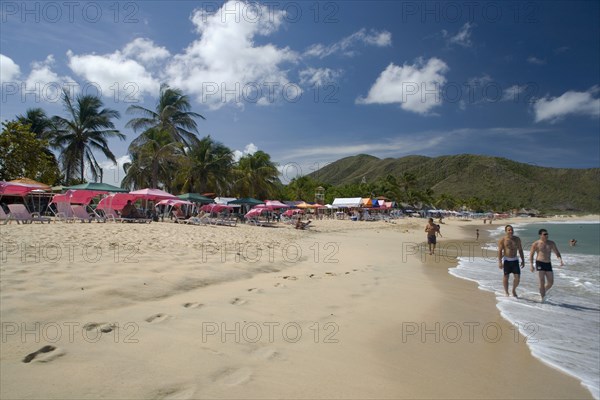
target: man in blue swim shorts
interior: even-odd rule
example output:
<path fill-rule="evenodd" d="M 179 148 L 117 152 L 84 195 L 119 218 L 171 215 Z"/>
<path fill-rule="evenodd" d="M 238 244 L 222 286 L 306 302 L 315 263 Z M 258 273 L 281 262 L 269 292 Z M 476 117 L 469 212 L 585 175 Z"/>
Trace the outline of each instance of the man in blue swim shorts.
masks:
<path fill-rule="evenodd" d="M 548 240 L 548 231 L 545 229 L 540 229 L 538 233 L 540 235 L 540 239 L 533 243 L 530 252 L 530 258 L 531 272 L 534 272 L 534 267 L 533 260 L 537 252 L 535 267 L 538 272 L 539 280 L 539 288 L 542 302 L 544 301 L 547 291 L 552 287 L 554 282 L 551 261 L 551 254 L 553 251 L 560 261 L 560 266 L 564 266 L 563 260 L 555 242 Z"/>

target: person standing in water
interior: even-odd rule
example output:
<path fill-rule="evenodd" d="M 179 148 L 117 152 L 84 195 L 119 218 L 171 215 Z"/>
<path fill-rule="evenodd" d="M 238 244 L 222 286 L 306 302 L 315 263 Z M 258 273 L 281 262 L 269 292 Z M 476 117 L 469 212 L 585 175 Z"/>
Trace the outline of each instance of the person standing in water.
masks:
<path fill-rule="evenodd" d="M 548 233 L 546 229 L 540 229 L 538 233 L 540 237 L 540 239 L 533 243 L 530 252 L 530 258 L 531 272 L 534 272 L 534 255 L 536 259 L 535 264 L 535 268 L 538 272 L 539 280 L 539 288 L 542 302 L 544 301 L 548 290 L 553 286 L 554 281 L 551 260 L 551 253 L 554 252 L 556 256 L 560 261 L 560 267 L 564 266 L 563 260 L 555 242 L 548 240 Z"/>
<path fill-rule="evenodd" d="M 503 285 L 506 296 L 509 296 L 509 277 L 511 273 L 514 275 L 512 293 L 514 297 L 518 298 L 516 291 L 520 281 L 521 268 L 525 266 L 524 254 L 520 238 L 514 235 L 514 228 L 510 225 L 505 225 L 505 236 L 498 241 L 498 268 L 504 270 Z M 519 255 L 521 259 L 521 263 L 519 264 Z"/>

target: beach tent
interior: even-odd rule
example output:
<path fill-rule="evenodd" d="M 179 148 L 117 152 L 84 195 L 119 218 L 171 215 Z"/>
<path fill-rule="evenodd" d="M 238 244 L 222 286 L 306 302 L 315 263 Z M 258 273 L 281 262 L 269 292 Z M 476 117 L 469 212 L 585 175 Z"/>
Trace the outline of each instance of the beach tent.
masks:
<path fill-rule="evenodd" d="M 47 190 L 51 190 L 51 186 L 28 178 L 21 178 L 9 181 L 11 183 L 16 183 L 21 184 L 32 185 L 37 186 L 36 190 L 42 190 L 46 191 Z"/>
<path fill-rule="evenodd" d="M 229 205 L 247 205 L 252 206 L 260 204 L 264 204 L 264 202 L 257 199 L 251 198 L 241 198 L 234 200 L 227 203 Z"/>
<path fill-rule="evenodd" d="M 100 200 L 96 208 L 102 210 L 122 210 L 126 205 L 128 200 L 135 201 L 140 197 L 127 193 L 114 193 Z"/>
<path fill-rule="evenodd" d="M 136 198 L 139 198 L 147 200 L 157 201 L 165 199 L 177 199 L 177 197 L 171 194 L 166 192 L 159 189 L 155 189 L 145 188 L 147 189 L 142 189 L 130 192 L 129 194 L 137 196 Z"/>
<path fill-rule="evenodd" d="M 354 198 L 335 198 L 332 204 L 333 207 L 344 208 L 354 208 L 359 207 L 361 206 L 362 198 L 358 197 Z"/>
<path fill-rule="evenodd" d="M 19 183 L 15 182 L 10 182 L 0 181 L 0 196 L 17 196 L 24 197 L 29 193 L 35 190 L 43 190 L 42 187 L 36 184 Z"/>
<path fill-rule="evenodd" d="M 288 208 L 290 208 L 290 206 L 281 202 L 277 200 L 267 200 L 266 199 L 265 204 L 273 209 Z"/>
<path fill-rule="evenodd" d="M 373 204 L 371 199 L 369 198 L 362 198 L 361 201 L 361 206 L 364 207 L 373 207 Z"/>
<path fill-rule="evenodd" d="M 195 193 L 184 193 L 186 194 L 177 195 L 178 198 L 184 200 L 190 201 L 192 202 L 205 204 L 214 203 L 214 200 L 208 197 Z"/>
<path fill-rule="evenodd" d="M 62 194 L 58 194 L 54 195 L 50 203 L 56 204 L 60 202 L 68 203 L 73 204 L 89 204 L 94 197 L 99 195 L 109 193 L 105 191 L 85 190 L 69 190 Z"/>
<path fill-rule="evenodd" d="M 234 197 L 216 197 L 214 200 L 214 202 L 218 204 L 222 204 L 226 205 L 230 202 L 236 200 L 236 198 Z"/>
<path fill-rule="evenodd" d="M 98 182 L 89 182 L 83 184 L 75 185 L 67 187 L 64 187 L 64 189 L 73 190 L 87 190 L 105 192 L 122 192 L 124 193 L 129 191 L 106 183 Z"/>

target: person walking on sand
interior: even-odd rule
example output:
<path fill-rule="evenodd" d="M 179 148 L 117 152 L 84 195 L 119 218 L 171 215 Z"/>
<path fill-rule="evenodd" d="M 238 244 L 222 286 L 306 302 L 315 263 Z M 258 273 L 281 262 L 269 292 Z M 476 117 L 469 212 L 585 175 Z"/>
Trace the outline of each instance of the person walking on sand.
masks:
<path fill-rule="evenodd" d="M 540 229 L 538 233 L 541 238 L 533 243 L 530 252 L 530 258 L 531 272 L 534 272 L 534 263 L 533 265 L 534 255 L 536 258 L 535 267 L 538 272 L 539 280 L 539 288 L 542 302 L 544 302 L 547 292 L 553 285 L 554 280 L 551 262 L 551 253 L 554 252 L 556 256 L 560 261 L 560 267 L 564 266 L 563 260 L 555 242 L 548 240 L 548 233 L 546 229 Z"/>
<path fill-rule="evenodd" d="M 480 236 L 479 230 L 480 229 L 476 229 L 476 240 L 479 240 L 479 234 Z"/>
<path fill-rule="evenodd" d="M 509 296 L 508 287 L 509 289 L 509 277 L 511 273 L 514 275 L 513 280 L 513 286 L 512 293 L 514 297 L 518 298 L 516 291 L 520 281 L 520 269 L 524 267 L 524 254 L 520 238 L 514 235 L 514 228 L 510 225 L 505 225 L 505 236 L 498 241 L 498 268 L 504 270 L 503 285 L 506 296 Z M 519 255 L 521 259 L 521 263 L 519 264 Z"/>
<path fill-rule="evenodd" d="M 425 232 L 427 232 L 427 241 L 429 248 L 429 255 L 433 255 L 435 250 L 436 244 L 436 239 L 437 235 L 441 235 L 440 229 L 439 225 L 435 225 L 433 218 L 429 218 L 428 223 L 425 228 Z"/>

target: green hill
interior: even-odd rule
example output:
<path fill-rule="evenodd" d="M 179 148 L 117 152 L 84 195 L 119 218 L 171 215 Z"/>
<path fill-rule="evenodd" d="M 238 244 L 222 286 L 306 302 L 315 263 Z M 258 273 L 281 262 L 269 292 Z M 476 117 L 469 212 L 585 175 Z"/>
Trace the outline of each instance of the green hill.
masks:
<path fill-rule="evenodd" d="M 435 157 L 415 156 L 408 156 L 396 159 L 388 158 L 384 159 L 362 154 L 341 159 L 326 166 L 309 175 L 313 179 L 333 186 L 360 183 L 372 183 L 389 175 L 400 179 L 405 174 L 411 174 L 415 177 L 414 188 L 420 190 L 432 189 L 435 196 L 445 194 L 461 199 L 467 199 L 473 197 L 498 203 L 519 204 L 543 210 L 600 212 L 600 169 L 571 169 L 542 167 L 513 161 L 504 158 L 464 154 L 460 155 Z"/>

